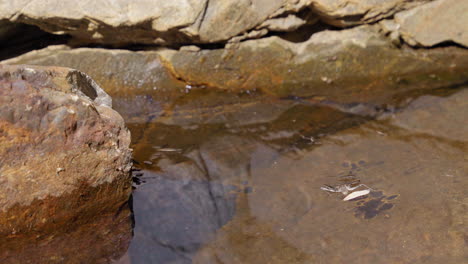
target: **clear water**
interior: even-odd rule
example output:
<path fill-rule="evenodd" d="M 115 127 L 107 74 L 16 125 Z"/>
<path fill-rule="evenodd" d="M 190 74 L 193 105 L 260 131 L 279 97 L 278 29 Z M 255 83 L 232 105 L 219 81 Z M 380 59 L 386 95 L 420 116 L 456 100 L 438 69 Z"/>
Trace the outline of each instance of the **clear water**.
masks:
<path fill-rule="evenodd" d="M 221 96 L 220 103 L 207 103 L 190 94 L 183 100 L 161 107 L 161 111 L 149 114 L 145 123 L 127 115 L 132 134 L 135 159 L 141 171 L 137 175 L 133 197 L 133 209 L 135 220 L 134 235 L 128 250 L 118 263 L 462 263 L 468 260 L 467 246 L 468 178 L 468 89 L 459 89 L 436 95 L 420 95 L 408 98 L 400 106 L 384 110 L 368 105 L 319 104 L 305 100 L 275 99 L 258 96 Z M 319 188 L 325 184 L 342 185 L 350 177 L 372 188 L 370 194 L 353 201 L 343 201 L 344 194 L 325 192 Z"/>
<path fill-rule="evenodd" d="M 160 263 L 165 264 L 312 263 L 468 263 L 468 91 L 467 86 L 408 95 L 386 105 L 374 105 L 370 102 L 359 104 L 344 104 L 294 98 L 278 99 L 251 93 L 239 94 L 193 89 L 183 96 L 173 99 L 142 96 L 114 97 L 114 105 L 126 120 L 131 132 L 136 166 L 131 208 L 123 208 L 113 216 L 97 216 L 88 224 L 68 233 L 39 237 L 12 236 L 11 242 L 0 244 L 1 263 Z M 325 184 L 334 187 L 346 184 L 353 186 L 359 183 L 371 188 L 369 195 L 343 202 L 344 194 L 320 190 Z M 368 189 L 363 186 L 355 191 Z M 129 216 L 132 209 L 133 222 Z"/>

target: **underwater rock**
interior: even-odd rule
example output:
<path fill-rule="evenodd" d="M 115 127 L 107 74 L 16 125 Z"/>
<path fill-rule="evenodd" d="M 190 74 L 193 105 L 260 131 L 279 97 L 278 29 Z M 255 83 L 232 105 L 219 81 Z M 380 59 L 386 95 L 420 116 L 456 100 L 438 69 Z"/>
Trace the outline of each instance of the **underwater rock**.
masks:
<path fill-rule="evenodd" d="M 114 214 L 128 201 L 131 190 L 131 177 L 129 172 L 131 167 L 130 133 L 126 127 L 121 116 L 111 108 L 111 98 L 87 75 L 77 70 L 56 67 L 18 66 L 0 65 L 0 237 L 4 238 L 29 233 L 51 233 L 60 232 L 88 222 L 97 215 Z"/>

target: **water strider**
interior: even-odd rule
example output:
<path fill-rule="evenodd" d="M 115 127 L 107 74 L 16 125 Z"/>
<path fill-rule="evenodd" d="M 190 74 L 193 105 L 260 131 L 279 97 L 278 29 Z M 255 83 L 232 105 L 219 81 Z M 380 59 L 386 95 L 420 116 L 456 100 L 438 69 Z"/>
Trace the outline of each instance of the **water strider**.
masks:
<path fill-rule="evenodd" d="M 352 191 L 362 186 L 366 187 L 368 190 L 372 190 L 373 189 L 364 184 L 353 185 L 352 183 L 345 183 L 347 184 L 342 184 L 333 186 L 329 185 L 325 185 L 319 188 L 322 190 L 329 192 L 339 192 L 343 194 L 343 195 L 347 195 L 350 191 Z"/>

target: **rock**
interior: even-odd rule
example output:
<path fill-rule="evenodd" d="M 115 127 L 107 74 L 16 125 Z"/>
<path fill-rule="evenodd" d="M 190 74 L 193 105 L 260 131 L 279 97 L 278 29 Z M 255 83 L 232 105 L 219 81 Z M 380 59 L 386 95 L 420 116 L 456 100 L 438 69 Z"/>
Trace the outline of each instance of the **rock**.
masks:
<path fill-rule="evenodd" d="M 202 42 L 216 42 L 223 41 L 247 31 L 262 23 L 265 20 L 270 17 L 270 15 L 282 7 L 286 3 L 291 1 L 289 0 L 241 0 L 239 1 L 209 1 L 208 5 L 199 29 L 199 35 Z"/>
<path fill-rule="evenodd" d="M 109 2 L 105 1 L 98 1 L 93 3 L 52 0 L 40 2 L 27 0 L 13 1 L 1 0 L 0 5 L 0 19 L 27 23 L 39 26 L 46 31 L 58 34 L 69 34 L 84 42 L 93 43 L 119 44 L 140 43 L 164 43 L 168 39 L 174 41 L 187 37 L 176 29 L 186 27 L 196 23 L 197 19 L 203 15 L 207 1 L 198 1 L 194 0 L 186 1 L 181 0 L 175 1 L 133 1 L 121 0 Z"/>
<path fill-rule="evenodd" d="M 452 42 L 468 47 L 468 1 L 448 0 L 437 0 L 417 7 L 413 9 L 401 12 L 395 15 L 395 20 L 399 27 L 398 31 L 405 41 L 409 44 L 415 46 L 419 46 L 430 47 L 441 43 Z"/>
<path fill-rule="evenodd" d="M 304 25 L 308 22 L 307 21 L 296 16 L 292 14 L 287 15 L 289 16 L 278 18 L 273 18 L 265 21 L 257 28 L 266 28 L 270 31 L 293 31 L 300 27 L 300 26 Z"/>
<path fill-rule="evenodd" d="M 408 9 L 432 0 L 362 0 L 358 1 L 348 0 L 311 0 L 311 5 L 313 9 L 321 15 L 323 21 L 332 25 L 343 27 L 358 25 L 366 23 L 371 23 L 393 15 L 394 14 L 399 11 Z"/>
<path fill-rule="evenodd" d="M 59 233 L 88 222 L 97 215 L 115 214 L 128 200 L 131 190 L 131 180 L 129 172 L 131 165 L 130 135 L 120 115 L 110 107 L 111 99 L 90 77 L 76 70 L 54 67 L 16 66 L 0 65 L 0 238 L 25 233 Z"/>
<path fill-rule="evenodd" d="M 314 23 L 318 16 L 326 23 L 336 26 L 345 27 L 375 22 L 392 15 L 399 11 L 414 7 L 430 0 L 369 0 L 361 1 L 339 0 L 259 0 L 181 1 L 149 1 L 141 0 L 137 1 L 119 0 L 110 2 L 98 0 L 96 3 L 49 0 L 40 2 L 29 0 L 20 0 L 16 1 L 0 0 L 0 19 L 31 24 L 51 33 L 72 35 L 76 44 L 98 43 L 114 46 L 122 46 L 132 44 L 156 44 L 161 45 L 211 43 L 224 43 L 234 37 L 243 35 L 259 26 L 275 31 L 290 31 L 306 23 Z"/>
<path fill-rule="evenodd" d="M 9 236 L 0 238 L 0 262 L 3 264 L 44 264 L 75 263 L 89 263 L 104 264 L 120 258 L 128 249 L 132 236 L 132 227 L 131 212 L 128 204 L 114 214 L 99 215 L 92 217 L 89 222 L 61 233 L 47 234 L 39 234 Z"/>
<path fill-rule="evenodd" d="M 416 89 L 428 89 L 467 81 L 465 72 L 468 65 L 468 51 L 457 47 L 426 50 L 398 49 L 389 39 L 379 32 L 380 26 L 363 26 L 337 31 L 327 30 L 315 33 L 307 41 L 294 43 L 275 36 L 228 45 L 225 49 L 202 50 L 198 52 L 179 52 L 167 49 L 158 52 L 164 61 L 168 62 L 173 75 L 192 86 L 207 86 L 232 91 L 250 91 L 255 90 L 281 97 L 291 96 L 306 97 L 314 96 L 342 102 L 368 102 L 381 103 L 400 94 Z M 434 73 L 438 78 L 430 78 Z M 446 67 L 449 61 L 452 67 Z"/>
<path fill-rule="evenodd" d="M 468 88 L 448 97 L 439 97 L 427 95 L 419 98 L 413 102 L 402 112 L 397 115 L 396 118 L 390 118 L 387 116 L 381 117 L 381 119 L 389 119 L 393 125 L 422 134 L 437 138 L 446 138 L 446 140 L 450 140 L 462 142 L 467 141 L 468 129 L 468 125 L 464 125 L 468 115 Z M 454 114 L 456 111 L 465 114 Z M 451 124 L 461 124 L 455 126 Z M 438 118 L 434 118 L 435 114 Z"/>
<path fill-rule="evenodd" d="M 113 97 L 118 110 L 123 110 L 135 117 L 142 113 L 158 112 L 164 106 L 153 102 L 162 98 L 166 98 L 167 103 L 188 93 L 210 87 L 233 92 L 258 92 L 281 97 L 293 96 L 302 97 L 312 97 L 344 103 L 361 102 L 380 104 L 398 100 L 398 96 L 413 91 L 424 89 L 432 89 L 465 82 L 468 63 L 468 50 L 456 47 L 437 48 L 429 50 L 416 50 L 396 47 L 383 33 L 380 25 L 371 26 L 365 25 L 345 30 L 327 30 L 315 33 L 305 41 L 296 43 L 276 36 L 230 44 L 223 49 L 183 49 L 179 50 L 163 49 L 134 52 L 121 50 L 110 50 L 91 48 L 70 49 L 63 46 L 54 47 L 30 53 L 1 63 L 19 64 L 59 65 L 78 69 L 88 73 Z M 128 93 L 137 95 L 128 100 Z M 135 100 L 138 100 L 139 107 L 134 107 Z"/>
<path fill-rule="evenodd" d="M 34 51 L 19 57 L 3 62 L 9 64 L 29 64 L 67 67 L 77 69 L 88 74 L 109 94 L 113 97 L 113 106 L 119 113 L 123 113 L 126 121 L 133 119 L 142 120 L 142 113 L 150 114 L 161 109 L 161 105 L 154 102 L 153 97 L 166 101 L 172 101 L 179 96 L 185 94 L 185 88 L 186 84 L 174 78 L 158 54 L 154 52 L 135 52 L 124 50 L 115 50 L 88 48 L 71 49 L 65 46 L 51 46 L 38 51 Z"/>
<path fill-rule="evenodd" d="M 161 59 L 157 52 L 145 52 L 147 51 L 134 52 L 126 50 L 115 49 L 83 48 L 72 49 L 64 45 L 59 45 L 55 46 L 50 46 L 42 50 L 34 51 L 1 63 L 6 64 L 27 64 L 53 66 L 54 65 L 72 68 L 85 72 L 90 76 L 108 93 L 113 97 L 118 96 L 125 96 L 131 90 L 137 89 L 141 95 L 148 95 L 155 91 L 164 91 L 185 90 L 185 84 L 173 77 L 165 64 Z"/>
<path fill-rule="evenodd" d="M 110 3 L 99 1 L 91 5 L 85 2 L 66 2 L 55 0 L 49 0 L 42 3 L 26 0 L 12 2 L 4 0 L 0 2 L 0 19 L 27 23 L 39 26 L 46 31 L 58 34 L 70 34 L 78 41 L 82 43 L 102 43 L 110 45 L 124 45 L 133 43 L 156 44 L 181 43 L 209 43 L 223 41 L 249 30 L 260 24 L 276 11 L 291 2 L 296 2 L 289 0 L 278 0 L 270 1 L 260 0 L 246 1 L 193 1 L 136 1 L 121 0 Z"/>

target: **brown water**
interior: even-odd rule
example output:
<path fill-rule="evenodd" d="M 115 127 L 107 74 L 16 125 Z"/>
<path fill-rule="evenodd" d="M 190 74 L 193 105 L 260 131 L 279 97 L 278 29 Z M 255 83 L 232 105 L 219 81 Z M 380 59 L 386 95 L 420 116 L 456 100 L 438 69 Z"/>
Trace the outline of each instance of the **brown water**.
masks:
<path fill-rule="evenodd" d="M 398 104 L 385 107 L 370 104 L 344 105 L 295 99 L 277 99 L 251 94 L 208 94 L 194 91 L 175 102 L 162 102 L 149 98 L 140 98 L 143 104 L 149 100 L 155 110 L 144 115 L 125 115 L 132 133 L 135 158 L 138 169 L 133 196 L 134 234 L 128 250 L 118 263 L 468 263 L 468 89 L 459 88 L 398 99 Z M 353 201 L 343 201 L 344 194 L 325 192 L 319 188 L 325 184 L 334 185 L 344 184 L 349 177 L 372 188 L 369 195 Z M 125 105 L 125 101 L 117 100 L 117 105 Z"/>

